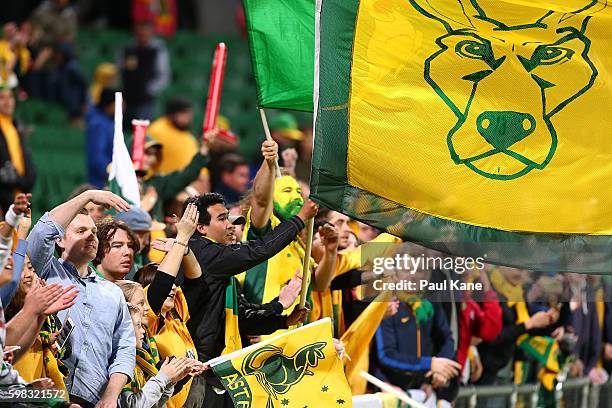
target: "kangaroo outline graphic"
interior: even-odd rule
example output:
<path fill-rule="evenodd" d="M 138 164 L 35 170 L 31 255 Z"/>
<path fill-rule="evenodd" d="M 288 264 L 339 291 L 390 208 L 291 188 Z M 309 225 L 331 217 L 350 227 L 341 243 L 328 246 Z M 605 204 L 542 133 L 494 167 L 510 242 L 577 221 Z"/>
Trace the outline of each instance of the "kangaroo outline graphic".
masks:
<path fill-rule="evenodd" d="M 326 358 L 323 350 L 327 344 L 326 342 L 316 342 L 302 347 L 291 356 L 284 356 L 282 348 L 272 345 L 266 345 L 250 353 L 243 361 L 242 368 L 242 372 L 244 376 L 251 375 L 255 375 L 258 382 L 267 393 L 269 397 L 265 408 L 274 408 L 272 398 L 277 400 L 279 394 L 285 394 L 290 390 L 292 386 L 300 382 L 304 376 L 311 376 L 315 374 L 308 368 L 317 367 L 319 360 Z"/>
<path fill-rule="evenodd" d="M 447 33 L 434 40 L 440 48 L 424 61 L 424 79 L 457 117 L 457 122 L 448 132 L 447 143 L 451 158 L 457 164 L 463 164 L 481 176 L 497 180 L 511 180 L 521 177 L 534 169 L 543 170 L 552 160 L 558 145 L 557 132 L 551 120 L 552 117 L 592 87 L 598 74 L 597 68 L 588 56 L 591 42 L 585 33 L 591 16 L 607 7 L 607 1 L 587 0 L 583 7 L 568 13 L 548 11 L 531 23 L 507 24 L 489 16 L 480 5 L 484 0 L 408 0 L 414 9 L 426 17 L 441 24 Z M 514 85 L 527 102 L 522 105 L 513 102 L 505 109 L 499 109 L 499 96 L 495 91 L 497 75 L 499 80 Z M 436 68 L 448 66 L 453 74 L 459 70 L 463 83 L 457 83 L 455 78 L 449 78 L 447 70 Z M 524 41 L 527 36 L 532 41 Z M 486 96 L 479 98 L 480 92 Z"/>

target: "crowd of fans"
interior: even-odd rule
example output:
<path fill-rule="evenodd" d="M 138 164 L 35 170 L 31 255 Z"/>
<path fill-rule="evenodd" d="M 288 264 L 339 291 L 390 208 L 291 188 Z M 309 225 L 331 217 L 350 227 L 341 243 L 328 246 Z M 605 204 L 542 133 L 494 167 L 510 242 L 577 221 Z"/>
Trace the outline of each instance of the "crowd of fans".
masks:
<path fill-rule="evenodd" d="M 359 247 L 368 242 L 397 243 L 401 240 L 317 205 L 307 198 L 311 132 L 300 130 L 294 116 L 282 112 L 271 121 L 273 141 L 262 142 L 259 162 L 251 163 L 236 153 L 238 145 L 223 117 L 201 140 L 190 132 L 194 115 L 191 103 L 178 97 L 168 101 L 162 117 L 153 118 L 153 101 L 169 80 L 168 55 L 162 43 L 154 38 L 154 25 L 143 21 L 135 26 L 135 42 L 121 52 L 117 63 L 98 66 L 88 92 L 72 48 L 77 29 L 75 17 L 66 0 L 45 1 L 25 24 L 5 24 L 0 50 L 2 85 L 0 92 L 0 211 L 4 220 L 0 226 L 0 348 L 3 353 L 0 380 L 2 386 L 61 389 L 66 397 L 46 404 L 89 407 L 232 407 L 231 399 L 204 363 L 230 350 L 252 344 L 301 323 L 331 317 L 338 339 L 367 306 L 367 297 L 359 288 L 371 280 Z M 452 404 L 460 386 L 541 382 L 541 400 L 554 405 L 553 386 L 567 376 L 586 376 L 595 384 L 605 383 L 612 368 L 612 314 L 607 277 L 572 274 L 537 274 L 502 266 L 488 266 L 466 273 L 422 269 L 413 275 L 394 278 L 444 280 L 452 276 L 466 282 L 480 282 L 483 290 L 455 293 L 454 301 L 440 300 L 418 291 L 397 291 L 370 345 L 370 372 L 422 402 Z M 16 94 L 49 98 L 65 106 L 72 118 L 85 118 L 85 128 L 88 185 L 76 186 L 71 198 L 46 212 L 32 227 L 29 206 L 36 173 L 14 110 Z M 145 144 L 143 167 L 137 171 L 142 203 L 134 207 L 107 189 L 108 167 L 112 161 L 114 93 L 122 82 L 128 118 L 153 119 Z M 298 307 L 306 221 L 316 219 L 310 276 L 312 294 L 305 309 Z M 228 333 L 224 316 L 229 287 L 234 290 L 238 313 L 238 333 Z M 417 257 L 419 249 L 411 244 L 402 244 Z M 282 177 L 276 178 L 276 162 L 281 161 Z M 492 398 L 484 404 L 499 406 Z M 340 355 L 343 344 L 335 343 Z"/>

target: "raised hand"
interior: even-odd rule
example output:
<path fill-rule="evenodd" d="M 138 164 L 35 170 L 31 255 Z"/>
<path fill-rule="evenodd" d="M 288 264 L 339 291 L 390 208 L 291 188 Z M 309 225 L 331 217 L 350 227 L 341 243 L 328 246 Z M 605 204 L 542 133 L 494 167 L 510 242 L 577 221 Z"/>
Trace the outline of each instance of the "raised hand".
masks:
<path fill-rule="evenodd" d="M 317 204 L 308 198 L 304 203 L 297 216 L 303 220 L 304 222 L 314 217 L 317 213 L 319 208 Z"/>
<path fill-rule="evenodd" d="M 162 252 L 169 252 L 172 248 L 175 242 L 175 238 L 167 238 L 163 237 L 165 238 L 158 238 L 151 242 L 151 246 L 155 249 Z"/>
<path fill-rule="evenodd" d="M 167 357 L 159 371 L 162 372 L 169 378 L 171 383 L 175 383 L 181 380 L 188 375 L 192 370 L 192 359 L 184 357 L 180 358 L 175 358 L 170 361 Z"/>
<path fill-rule="evenodd" d="M 19 224 L 17 227 L 17 231 L 19 239 L 26 239 L 29 231 L 31 227 L 31 210 L 28 208 L 26 213 L 24 217 L 20 220 Z"/>
<path fill-rule="evenodd" d="M 287 316 L 287 326 L 293 326 L 304 322 L 306 319 L 310 310 L 307 305 L 305 308 L 301 309 L 297 305 L 293 310 L 291 314 Z"/>
<path fill-rule="evenodd" d="M 333 339 L 335 350 L 340 360 L 343 360 L 344 358 L 345 357 L 350 360 L 350 357 L 346 352 L 344 344 L 341 340 L 334 338 Z"/>
<path fill-rule="evenodd" d="M 26 216 L 29 210 L 30 200 L 32 196 L 30 193 L 26 194 L 21 193 L 16 195 L 13 204 L 13 209 L 14 213 L 18 216 L 22 214 Z"/>
<path fill-rule="evenodd" d="M 300 274 L 300 270 L 298 269 L 288 284 L 281 289 L 279 295 L 279 301 L 283 306 L 284 310 L 288 309 L 295 301 L 300 293 L 302 281 L 302 278 Z"/>
<path fill-rule="evenodd" d="M 189 359 L 191 363 L 189 375 L 191 376 L 195 376 L 199 375 L 210 368 L 209 366 L 197 360 L 193 359 Z"/>
<path fill-rule="evenodd" d="M 36 281 L 32 286 L 30 290 L 26 295 L 23 308 L 30 311 L 37 316 L 44 314 L 44 311 L 54 303 L 61 294 L 63 289 L 61 285 L 57 283 L 46 285 L 41 281 Z"/>
<path fill-rule="evenodd" d="M 59 284 L 55 283 L 50 285 L 43 285 L 40 281 L 36 281 L 26 296 L 24 304 L 24 309 L 30 310 L 36 316 L 52 314 L 70 307 L 75 304 L 75 299 L 78 293 L 74 285 L 70 285 L 64 288 Z"/>
<path fill-rule="evenodd" d="M 213 147 L 216 143 L 219 132 L 219 129 L 215 127 L 215 128 L 209 130 L 204 133 L 203 138 L 203 142 L 200 147 L 200 154 L 204 156 L 208 155 L 212 145 Z"/>
<path fill-rule="evenodd" d="M 83 193 L 87 199 L 95 204 L 113 208 L 118 211 L 129 211 L 130 205 L 126 201 L 117 195 L 109 191 L 101 190 L 89 190 Z"/>
<path fill-rule="evenodd" d="M 44 312 L 45 315 L 49 315 L 54 314 L 62 310 L 72 307 L 76 302 L 76 298 L 79 292 L 74 285 L 70 285 L 63 288 L 63 290 L 57 298 Z"/>
<path fill-rule="evenodd" d="M 274 164 L 278 158 L 278 145 L 276 142 L 267 140 L 262 143 L 261 150 L 263 158 L 269 163 Z"/>
<path fill-rule="evenodd" d="M 339 237 L 338 233 L 335 227 L 329 224 L 325 224 L 319 228 L 318 232 L 321 238 L 321 243 L 324 247 L 326 251 L 331 252 L 336 251 L 338 247 Z"/>
<path fill-rule="evenodd" d="M 287 148 L 281 152 L 281 156 L 283 160 L 283 167 L 288 170 L 291 174 L 295 174 L 295 169 L 297 162 L 299 156 L 295 148 Z"/>
<path fill-rule="evenodd" d="M 198 221 L 199 217 L 199 213 L 196 204 L 188 204 L 181 219 L 176 223 L 177 235 L 177 240 L 180 242 L 185 243 L 193 234 L 196 228 Z"/>

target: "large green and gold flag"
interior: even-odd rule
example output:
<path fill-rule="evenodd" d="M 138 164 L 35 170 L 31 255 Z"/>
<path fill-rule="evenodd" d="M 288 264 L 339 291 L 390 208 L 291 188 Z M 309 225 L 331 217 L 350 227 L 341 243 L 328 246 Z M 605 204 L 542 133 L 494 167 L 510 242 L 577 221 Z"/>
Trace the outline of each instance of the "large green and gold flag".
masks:
<path fill-rule="evenodd" d="M 315 4 L 314 0 L 294 0 L 290 1 L 268 0 L 243 0 L 253 69 L 256 82 L 258 103 L 259 107 L 289 109 L 313 112 L 314 65 L 314 52 Z"/>
<path fill-rule="evenodd" d="M 245 408 L 273 408 L 336 407 L 343 408 L 352 406 L 352 396 L 331 336 L 332 331 L 331 320 L 326 318 L 288 332 L 209 362 L 214 372 L 225 387 L 236 407 Z"/>
<path fill-rule="evenodd" d="M 406 239 L 461 256 L 486 256 L 488 261 L 539 270 L 605 273 L 612 271 L 612 114 L 612 6 L 605 1 L 487 0 L 318 0 L 316 15 L 315 142 L 310 194 L 320 203 Z"/>

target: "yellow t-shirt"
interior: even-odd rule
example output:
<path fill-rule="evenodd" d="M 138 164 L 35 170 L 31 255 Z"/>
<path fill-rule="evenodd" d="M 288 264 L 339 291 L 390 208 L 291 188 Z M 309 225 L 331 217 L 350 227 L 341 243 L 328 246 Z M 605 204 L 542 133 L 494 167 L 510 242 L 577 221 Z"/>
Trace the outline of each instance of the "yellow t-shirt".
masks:
<path fill-rule="evenodd" d="M 18 361 L 13 364 L 13 368 L 18 371 L 23 379 L 28 382 L 31 382 L 36 379 L 46 377 L 43 361 L 43 354 L 42 343 L 39 336 L 37 336 L 33 345 Z"/>
<path fill-rule="evenodd" d="M 161 174 L 165 174 L 180 170 L 187 166 L 199 149 L 199 144 L 195 137 L 187 130 L 180 130 L 173 126 L 170 120 L 166 117 L 162 117 L 152 123 L 148 130 L 151 137 L 162 145 L 162 159 L 158 169 Z"/>
<path fill-rule="evenodd" d="M 279 295 L 280 289 L 289 282 L 298 269 L 302 273 L 304 254 L 304 248 L 299 238 L 292 242 L 282 250 L 267 261 L 260 264 L 237 276 L 238 280 L 241 285 L 245 296 L 249 302 L 258 303 L 268 303 Z M 243 235 L 243 240 L 248 240 L 253 239 L 270 231 L 277 227 L 281 222 L 275 215 L 271 215 L 269 226 L 260 231 L 255 232 L 251 225 L 250 215 L 251 216 L 250 210 L 246 217 L 247 222 L 244 228 Z M 311 273 L 315 268 L 316 264 L 311 257 Z"/>

